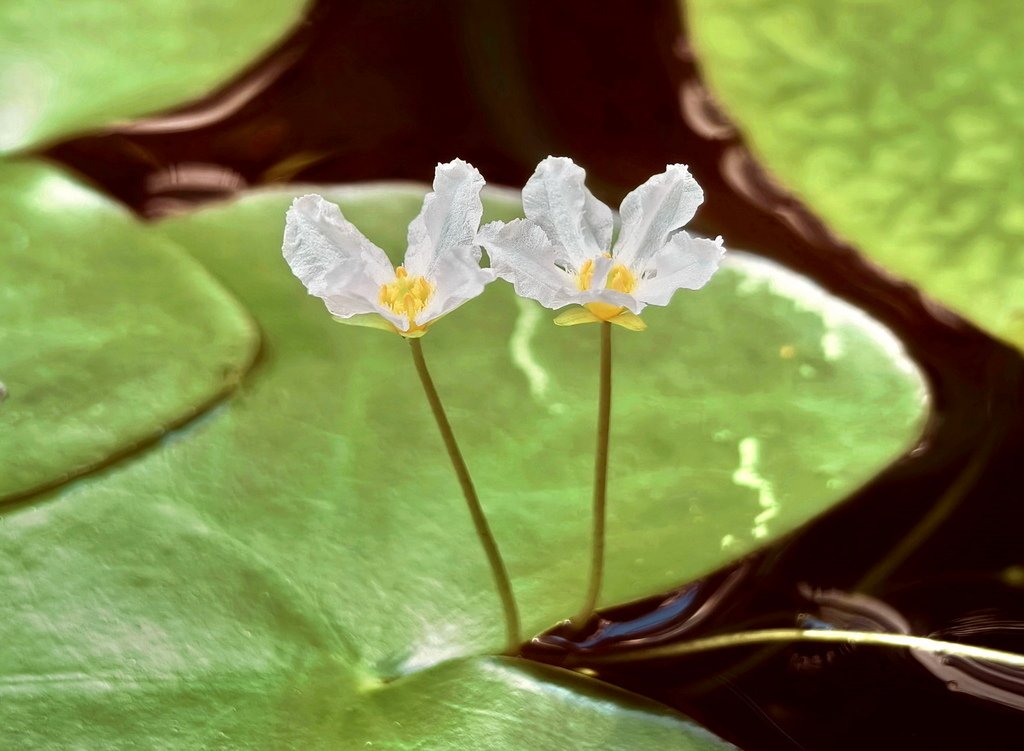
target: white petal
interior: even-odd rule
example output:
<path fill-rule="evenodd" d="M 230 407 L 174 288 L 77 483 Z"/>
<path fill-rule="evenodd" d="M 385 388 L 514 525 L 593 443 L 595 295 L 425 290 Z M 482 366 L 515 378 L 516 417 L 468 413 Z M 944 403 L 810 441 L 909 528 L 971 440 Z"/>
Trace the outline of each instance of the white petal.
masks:
<path fill-rule="evenodd" d="M 410 275 L 430 277 L 438 258 L 455 248 L 473 245 L 483 212 L 480 192 L 485 182 L 476 168 L 464 161 L 457 159 L 446 164 L 440 164 L 436 167 L 432 192 L 425 197 L 420 213 L 411 223 L 408 230 L 408 248 L 404 264 Z"/>
<path fill-rule="evenodd" d="M 563 247 L 567 258 L 577 267 L 585 261 L 610 250 L 613 222 L 611 209 L 594 197 L 585 185 L 586 172 L 567 157 L 549 157 L 540 162 L 521 193 L 526 216 L 540 226 L 554 245 Z"/>
<path fill-rule="evenodd" d="M 684 164 L 668 165 L 664 172 L 651 178 L 626 196 L 620 207 L 621 231 L 613 253 L 616 260 L 638 272 L 643 271 L 646 261 L 665 245 L 672 233 L 690 221 L 703 200 L 703 192 Z"/>
<path fill-rule="evenodd" d="M 373 312 L 377 314 L 387 321 L 394 325 L 396 329 L 403 332 L 408 330 L 412 326 L 407 316 L 395 314 L 391 309 L 381 305 L 375 304 Z M 338 318 L 343 318 L 346 316 L 335 316 Z"/>
<path fill-rule="evenodd" d="M 377 313 L 364 314 L 356 315 L 345 318 L 341 317 L 335 317 L 335 320 L 341 323 L 357 327 L 371 328 L 393 332 L 395 328 L 394 324 L 382 315 Z"/>
<path fill-rule="evenodd" d="M 623 307 L 638 315 L 644 308 L 646 304 L 632 295 L 608 289 L 592 289 L 585 291 L 578 292 L 573 302 L 577 304 L 598 303 L 604 303 L 619 307 Z"/>
<path fill-rule="evenodd" d="M 636 293 L 639 298 L 648 304 L 664 306 L 668 304 L 677 289 L 695 290 L 704 286 L 718 268 L 725 251 L 720 236 L 714 240 L 693 237 L 682 231 L 674 235 L 665 246 L 656 253 L 648 264 L 648 272 L 654 272 L 654 277 L 641 279 Z"/>
<path fill-rule="evenodd" d="M 416 324 L 421 325 L 445 315 L 464 303 L 480 295 L 483 291 L 485 286 L 496 278 L 494 270 L 481 268 L 479 264 L 479 249 L 471 244 L 452 249 L 440 258 L 434 269 L 434 276 L 428 279 L 434 286 L 434 291 L 423 311 L 416 318 Z"/>
<path fill-rule="evenodd" d="M 591 289 L 595 288 L 600 289 L 604 288 L 607 282 L 607 277 L 609 272 L 615 263 L 614 259 L 605 255 L 601 255 L 590 259 L 593 264 L 591 271 Z"/>
<path fill-rule="evenodd" d="M 283 254 L 292 271 L 306 287 L 310 294 L 322 298 L 333 315 L 344 318 L 363 313 L 376 312 L 380 285 L 394 277 L 394 269 L 384 252 L 370 241 L 343 217 L 339 207 L 317 195 L 306 195 L 295 200 L 287 213 L 283 249 Z"/>
<path fill-rule="evenodd" d="M 518 219 L 508 223 L 494 222 L 482 227 L 476 241 L 487 250 L 493 268 L 498 276 L 512 283 L 518 295 L 536 300 L 548 308 L 557 309 L 574 302 L 578 292 L 574 277 L 555 265 L 556 251 L 541 227 L 529 220 Z"/>

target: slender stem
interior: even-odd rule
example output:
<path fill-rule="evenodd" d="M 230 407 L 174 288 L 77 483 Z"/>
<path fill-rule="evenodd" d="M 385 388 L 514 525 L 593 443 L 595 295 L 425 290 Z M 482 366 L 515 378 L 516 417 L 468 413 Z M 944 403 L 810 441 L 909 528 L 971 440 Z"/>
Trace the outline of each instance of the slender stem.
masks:
<path fill-rule="evenodd" d="M 599 395 L 597 437 L 594 472 L 592 552 L 589 584 L 584 604 L 573 622 L 581 629 L 596 609 L 602 585 L 605 553 L 606 504 L 607 492 L 607 474 L 609 450 L 612 374 L 611 323 L 601 322 L 601 345 L 599 379 Z"/>
<path fill-rule="evenodd" d="M 516 653 L 521 642 L 519 615 L 507 570 L 480 503 L 467 467 L 426 364 L 419 339 L 411 338 L 409 342 L 418 374 L 470 512 L 477 535 L 484 549 L 504 611 L 509 653 Z"/>
<path fill-rule="evenodd" d="M 971 490 L 975 487 L 997 444 L 998 439 L 990 436 L 974 454 L 964 469 L 940 497 L 935 505 L 921 518 L 904 538 L 874 567 L 866 575 L 853 589 L 860 592 L 870 592 L 877 589 L 938 529 L 943 525 L 966 498 Z"/>
<path fill-rule="evenodd" d="M 674 657 L 748 645 L 803 641 L 899 647 L 917 650 L 939 655 L 951 655 L 985 660 L 1018 667 L 1024 667 L 1024 655 L 1004 651 L 910 635 L 838 630 L 814 630 L 779 628 L 713 636 L 673 645 L 602 655 L 580 655 L 571 659 L 570 665 L 595 665 Z"/>

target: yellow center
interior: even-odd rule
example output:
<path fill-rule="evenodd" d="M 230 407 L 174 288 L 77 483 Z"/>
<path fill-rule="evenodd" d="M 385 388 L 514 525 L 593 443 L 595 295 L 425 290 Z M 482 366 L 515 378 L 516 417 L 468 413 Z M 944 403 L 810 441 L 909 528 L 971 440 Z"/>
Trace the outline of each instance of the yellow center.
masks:
<path fill-rule="evenodd" d="M 636 277 L 628 267 L 617 263 L 609 270 L 605 284 L 605 289 L 630 294 L 634 291 L 637 285 Z M 621 314 L 625 309 L 621 306 L 617 306 L 606 303 L 596 302 L 586 304 L 584 307 L 601 320 L 607 321 Z M 581 266 L 577 274 L 576 281 L 577 286 L 581 291 L 590 290 L 593 281 L 594 262 L 591 258 Z M 607 253 L 605 257 L 610 257 Z"/>
<path fill-rule="evenodd" d="M 410 277 L 403 266 L 398 266 L 396 270 L 396 276 L 395 281 L 381 286 L 379 298 L 380 304 L 388 308 L 396 314 L 408 316 L 411 331 L 417 331 L 423 328 L 415 324 L 415 317 L 423 311 L 433 292 L 433 286 L 422 276 Z"/>
<path fill-rule="evenodd" d="M 614 265 L 609 272 L 606 282 L 606 288 L 612 290 L 627 294 L 631 294 L 635 289 L 637 285 L 637 281 L 630 269 L 623 265 Z"/>

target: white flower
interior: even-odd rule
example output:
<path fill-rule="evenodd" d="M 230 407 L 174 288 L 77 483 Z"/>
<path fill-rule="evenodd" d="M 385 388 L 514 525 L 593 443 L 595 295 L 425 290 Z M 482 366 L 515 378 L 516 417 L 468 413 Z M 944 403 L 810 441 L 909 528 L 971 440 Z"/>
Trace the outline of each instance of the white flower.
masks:
<path fill-rule="evenodd" d="M 482 228 L 477 240 L 487 250 L 497 275 L 513 283 L 517 294 L 537 300 L 549 309 L 580 305 L 556 317 L 555 324 L 566 325 L 605 321 L 639 331 L 647 327 L 638 315 L 646 305 L 667 305 L 677 289 L 700 289 L 717 269 L 724 251 L 720 237 L 714 241 L 690 236 L 679 229 L 690 220 L 703 200 L 702 190 L 684 165 L 671 165 L 627 195 L 620 206 L 621 228 L 616 244 L 612 248 L 613 213 L 584 186 L 585 171 L 566 157 L 548 157 L 540 163 L 521 193 L 527 219 L 492 223 Z"/>
<path fill-rule="evenodd" d="M 293 272 L 303 283 L 310 294 L 322 299 L 330 313 L 341 322 L 392 330 L 408 338 L 422 336 L 433 322 L 479 294 L 496 277 L 490 269 L 480 268 L 481 251 L 474 241 L 483 211 L 480 192 L 485 180 L 473 166 L 459 159 L 436 167 L 432 192 L 425 197 L 420 213 L 409 226 L 407 250 L 404 263 L 395 269 L 385 253 L 342 216 L 340 208 L 318 195 L 307 195 L 296 199 L 287 213 L 282 254 Z"/>

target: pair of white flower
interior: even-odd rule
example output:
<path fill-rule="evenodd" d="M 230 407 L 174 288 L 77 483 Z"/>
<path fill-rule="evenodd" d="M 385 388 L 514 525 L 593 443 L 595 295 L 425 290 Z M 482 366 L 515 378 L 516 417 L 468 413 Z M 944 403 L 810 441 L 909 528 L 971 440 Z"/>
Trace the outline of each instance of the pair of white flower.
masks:
<path fill-rule="evenodd" d="M 613 213 L 584 186 L 585 171 L 567 158 L 544 158 L 521 192 L 526 218 L 479 227 L 483 211 L 480 195 L 485 180 L 471 164 L 458 160 L 437 166 L 432 190 L 409 228 L 405 263 L 395 268 L 384 253 L 344 218 L 339 208 L 316 194 L 296 199 L 287 214 L 283 251 L 286 261 L 311 294 L 323 299 L 329 311 L 338 321 L 387 329 L 409 338 L 422 336 L 435 321 L 481 293 L 497 276 L 512 283 L 517 293 L 552 309 L 574 306 L 555 318 L 560 326 L 605 321 L 638 331 L 646 327 L 638 315 L 646 305 L 667 305 L 677 289 L 700 289 L 717 269 L 723 252 L 721 237 L 713 241 L 692 237 L 679 229 L 693 217 L 704 195 L 684 165 L 672 165 L 627 195 L 620 206 L 621 232 L 612 247 Z M 480 268 L 481 246 L 487 250 L 493 268 Z"/>

